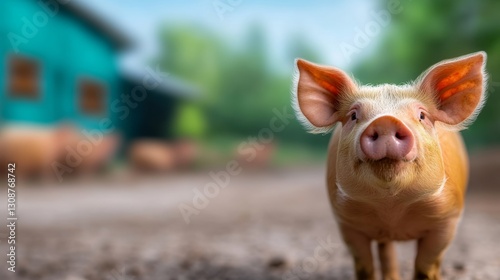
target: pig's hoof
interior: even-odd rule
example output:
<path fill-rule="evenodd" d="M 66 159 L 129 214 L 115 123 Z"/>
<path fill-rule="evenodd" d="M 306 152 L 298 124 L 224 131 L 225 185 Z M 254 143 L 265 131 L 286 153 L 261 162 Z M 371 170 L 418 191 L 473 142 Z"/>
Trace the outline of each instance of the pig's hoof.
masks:
<path fill-rule="evenodd" d="M 439 274 L 434 273 L 430 273 L 416 272 L 414 279 L 417 280 L 440 280 L 441 278 Z"/>
<path fill-rule="evenodd" d="M 356 279 L 359 280 L 375 280 L 375 276 L 373 272 L 370 272 L 364 269 L 357 269 L 356 272 Z"/>

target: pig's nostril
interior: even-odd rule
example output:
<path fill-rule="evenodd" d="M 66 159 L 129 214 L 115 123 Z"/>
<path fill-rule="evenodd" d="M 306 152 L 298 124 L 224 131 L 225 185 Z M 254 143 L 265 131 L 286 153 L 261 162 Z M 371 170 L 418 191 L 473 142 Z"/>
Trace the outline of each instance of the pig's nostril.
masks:
<path fill-rule="evenodd" d="M 360 136 L 360 147 L 363 156 L 370 160 L 379 160 L 384 158 L 388 158 L 398 160 L 414 158 L 416 152 L 412 152 L 415 146 L 413 135 L 410 129 L 406 127 L 404 123 L 392 116 L 382 116 L 372 122 Z"/>

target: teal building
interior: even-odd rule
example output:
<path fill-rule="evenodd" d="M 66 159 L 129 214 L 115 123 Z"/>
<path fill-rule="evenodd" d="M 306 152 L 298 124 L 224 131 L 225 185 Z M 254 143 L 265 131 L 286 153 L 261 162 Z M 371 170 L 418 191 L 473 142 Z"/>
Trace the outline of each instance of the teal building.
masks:
<path fill-rule="evenodd" d="M 61 122 L 70 123 L 78 127 L 88 129 L 99 128 L 101 122 L 104 118 L 112 120 L 122 131 L 126 138 L 154 137 L 160 136 L 172 120 L 175 107 L 185 89 L 165 80 L 158 87 L 147 89 L 147 98 L 136 108 L 130 108 L 130 115 L 123 119 L 122 103 L 123 95 L 130 95 L 134 88 L 143 80 L 141 75 L 122 73 L 119 66 L 119 58 L 123 51 L 133 47 L 133 43 L 129 38 L 93 12 L 69 0 L 17 0 L 13 1 L 0 1 L 0 69 L 0 124 L 24 124 L 46 126 L 56 125 Z M 134 73 L 142 73 L 138 68 Z"/>

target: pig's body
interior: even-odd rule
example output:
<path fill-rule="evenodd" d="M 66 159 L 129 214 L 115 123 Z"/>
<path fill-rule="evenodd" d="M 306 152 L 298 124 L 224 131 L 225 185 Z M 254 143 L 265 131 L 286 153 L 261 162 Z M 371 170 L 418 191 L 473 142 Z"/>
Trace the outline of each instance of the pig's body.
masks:
<path fill-rule="evenodd" d="M 447 180 L 444 185 L 433 193 L 419 197 L 415 193 L 413 188 L 408 188 L 399 192 L 397 196 L 374 199 L 368 202 L 349 199 L 338 189 L 336 176 L 337 170 L 337 157 L 338 146 L 341 130 L 337 128 L 331 139 L 328 156 L 327 171 L 327 181 L 330 200 L 339 224 L 344 231 L 358 231 L 370 239 L 381 242 L 414 240 L 423 238 L 430 232 L 438 230 L 447 230 L 451 235 L 454 230 L 454 226 L 462 211 L 464 202 L 464 197 L 467 184 L 468 165 L 466 151 L 459 133 L 441 129 L 438 133 L 441 146 L 444 166 Z M 448 231 L 446 227 L 451 227 Z"/>
<path fill-rule="evenodd" d="M 298 73 L 295 88 L 298 118 L 313 132 L 327 132 L 339 124 L 332 137 L 328 153 L 327 180 L 330 200 L 343 238 L 353 257 L 357 279 L 375 279 L 375 270 L 371 246 L 372 240 L 377 242 L 383 280 L 395 280 L 399 278 L 393 241 L 417 240 L 417 255 L 415 259 L 415 279 L 441 279 L 440 266 L 445 250 L 452 240 L 462 212 L 468 176 L 468 159 L 462 139 L 458 132 L 472 122 L 479 112 L 485 100 L 484 90 L 486 81 L 485 64 L 486 54 L 482 52 L 442 62 L 431 67 L 413 83 L 401 86 L 386 84 L 375 86 L 359 85 L 340 69 L 313 64 L 302 60 L 297 61 Z"/>
<path fill-rule="evenodd" d="M 74 133 L 71 127 L 42 128 L 36 127 L 15 126 L 3 128 L 0 132 L 0 150 L 3 152 L 0 156 L 0 160 L 6 167 L 6 163 L 16 163 L 16 171 L 21 179 L 31 179 L 36 178 L 53 179 L 52 163 L 56 162 L 63 156 L 64 148 L 69 142 L 69 140 Z"/>
<path fill-rule="evenodd" d="M 89 154 L 84 156 L 81 164 L 76 168 L 79 173 L 86 175 L 90 175 L 97 174 L 102 171 L 111 160 L 116 152 L 117 152 L 120 140 L 118 135 L 111 134 L 109 135 L 104 135 L 101 141 L 97 144 L 93 144 L 92 150 Z M 81 137 L 77 141 L 81 141 L 85 138 Z"/>
<path fill-rule="evenodd" d="M 136 140 L 129 150 L 129 160 L 134 169 L 144 172 L 166 172 L 171 171 L 175 168 L 176 160 L 174 148 L 168 143 L 164 141 L 145 139 L 142 140 Z"/>

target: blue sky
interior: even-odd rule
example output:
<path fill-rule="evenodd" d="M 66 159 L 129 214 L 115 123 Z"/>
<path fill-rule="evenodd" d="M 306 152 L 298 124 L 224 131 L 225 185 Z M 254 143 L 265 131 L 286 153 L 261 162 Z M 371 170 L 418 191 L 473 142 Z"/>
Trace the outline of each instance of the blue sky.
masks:
<path fill-rule="evenodd" d="M 99 13 L 135 39 L 139 44 L 136 50 L 124 57 L 122 63 L 126 68 L 142 65 L 158 51 L 156 41 L 157 30 L 161 24 L 169 24 L 192 23 L 207 26 L 216 33 L 230 41 L 237 41 L 245 35 L 248 26 L 257 22 L 266 30 L 270 53 L 279 65 L 292 65 L 280 56 L 291 34 L 303 34 L 305 39 L 316 49 L 325 60 L 320 63 L 333 65 L 344 68 L 349 68 L 354 63 L 345 58 L 341 53 L 339 46 L 342 42 L 352 43 L 355 33 L 355 27 L 363 28 L 368 21 L 372 20 L 370 13 L 378 9 L 374 5 L 375 1 L 363 0 L 352 1 L 347 0 L 339 1 L 330 0 L 302 1 L 296 0 L 282 1 L 248 0 L 195 0 L 191 1 L 181 0 L 78 0 L 83 4 Z M 218 15 L 213 5 L 218 1 L 223 3 L 234 2 L 242 2 L 231 10 L 224 14 L 223 20 Z M 377 40 L 372 40 L 365 50 L 371 49 L 375 44 Z"/>

